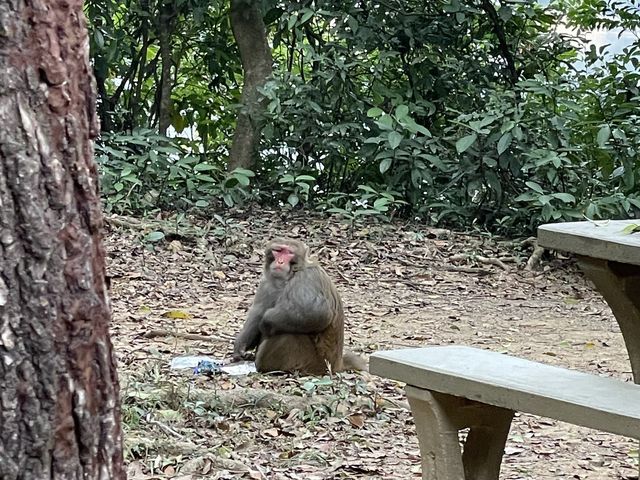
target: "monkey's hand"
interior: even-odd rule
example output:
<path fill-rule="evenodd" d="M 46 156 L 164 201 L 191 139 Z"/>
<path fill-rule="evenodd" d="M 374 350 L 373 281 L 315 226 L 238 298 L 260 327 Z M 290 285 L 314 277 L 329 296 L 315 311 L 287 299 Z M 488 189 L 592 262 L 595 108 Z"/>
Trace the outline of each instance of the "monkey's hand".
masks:
<path fill-rule="evenodd" d="M 246 343 L 237 341 L 234 345 L 234 349 L 233 351 L 232 358 L 233 362 L 245 360 L 249 360 L 253 357 L 251 353 L 247 352 L 248 346 Z"/>
<path fill-rule="evenodd" d="M 244 351 L 242 352 L 235 352 L 232 356 L 232 361 L 235 362 L 243 361 L 248 360 L 252 360 L 256 357 L 253 353 Z"/>

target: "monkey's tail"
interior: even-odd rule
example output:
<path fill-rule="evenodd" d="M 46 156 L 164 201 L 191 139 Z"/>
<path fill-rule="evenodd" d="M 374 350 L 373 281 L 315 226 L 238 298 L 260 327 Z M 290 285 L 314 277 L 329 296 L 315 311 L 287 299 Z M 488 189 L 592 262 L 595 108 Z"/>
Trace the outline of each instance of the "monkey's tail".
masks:
<path fill-rule="evenodd" d="M 351 370 L 364 371 L 368 372 L 368 363 L 366 359 L 359 355 L 349 351 L 345 351 L 343 355 L 343 370 Z"/>

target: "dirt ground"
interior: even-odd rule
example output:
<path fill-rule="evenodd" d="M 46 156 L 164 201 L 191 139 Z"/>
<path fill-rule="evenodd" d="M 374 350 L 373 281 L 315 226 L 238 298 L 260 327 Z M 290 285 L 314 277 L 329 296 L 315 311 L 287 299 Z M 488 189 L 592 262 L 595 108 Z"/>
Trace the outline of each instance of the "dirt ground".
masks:
<path fill-rule="evenodd" d="M 260 276 L 260 256 L 264 240 L 279 234 L 303 239 L 336 282 L 345 304 L 347 316 L 346 348 L 368 355 L 376 350 L 461 343 L 606 376 L 631 379 L 630 366 L 619 329 L 608 307 L 567 258 L 545 254 L 539 269 L 531 273 L 523 268 L 533 248 L 529 242 L 493 238 L 487 235 L 454 233 L 410 223 L 356 225 L 292 214 L 285 217 L 263 210 L 188 224 L 172 218 L 150 222 L 110 217 L 106 241 L 113 308 L 112 334 L 119 365 L 129 478 L 364 479 L 420 479 L 420 458 L 412 416 L 404 407 L 403 385 L 365 373 L 344 374 L 322 379 L 289 375 L 209 376 L 168 368 L 175 356 L 201 354 L 225 359 L 231 354 L 232 338 L 242 325 Z M 626 438 L 520 413 L 512 424 L 501 474 L 501 479 L 637 479 L 638 443 Z M 150 245 L 141 238 L 154 230 L 165 231 L 165 240 Z"/>

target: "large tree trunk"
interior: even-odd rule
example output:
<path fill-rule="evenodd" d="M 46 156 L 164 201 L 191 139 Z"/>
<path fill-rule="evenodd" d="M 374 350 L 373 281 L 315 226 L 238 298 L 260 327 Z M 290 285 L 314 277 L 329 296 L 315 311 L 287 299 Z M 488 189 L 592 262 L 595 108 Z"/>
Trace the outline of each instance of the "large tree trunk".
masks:
<path fill-rule="evenodd" d="M 265 105 L 260 100 L 258 88 L 263 86 L 272 72 L 272 57 L 266 34 L 266 30 L 259 7 L 259 3 L 255 0 L 231 0 L 231 6 L 230 17 L 233 34 L 239 49 L 244 73 L 244 82 L 241 101 L 241 108 L 238 114 L 236 127 L 230 152 L 228 167 L 230 171 L 238 167 L 253 169 L 255 163 L 260 131 L 260 126 L 257 120 Z"/>
<path fill-rule="evenodd" d="M 101 236 L 102 221 L 92 143 L 99 130 L 95 112 L 95 89 L 88 60 L 88 41 L 81 0 L 3 0 L 0 4 L 0 438 L 0 478 L 4 480 L 21 479 L 124 479 L 117 376 L 108 331 L 110 312 L 105 279 L 105 264 Z"/>

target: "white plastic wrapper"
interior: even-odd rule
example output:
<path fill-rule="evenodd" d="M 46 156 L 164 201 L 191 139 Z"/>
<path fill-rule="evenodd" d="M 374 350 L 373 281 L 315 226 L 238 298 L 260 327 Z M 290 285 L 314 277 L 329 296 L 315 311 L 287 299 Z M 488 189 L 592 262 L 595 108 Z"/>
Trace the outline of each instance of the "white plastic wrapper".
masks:
<path fill-rule="evenodd" d="M 173 358 L 170 365 L 170 369 L 193 369 L 197 367 L 201 361 L 209 362 L 220 365 L 221 371 L 229 375 L 234 376 L 246 375 L 250 373 L 256 372 L 256 370 L 254 362 L 241 362 L 225 365 L 223 360 L 222 360 L 207 356 L 183 356 Z"/>

